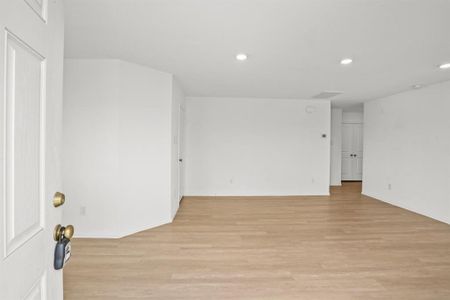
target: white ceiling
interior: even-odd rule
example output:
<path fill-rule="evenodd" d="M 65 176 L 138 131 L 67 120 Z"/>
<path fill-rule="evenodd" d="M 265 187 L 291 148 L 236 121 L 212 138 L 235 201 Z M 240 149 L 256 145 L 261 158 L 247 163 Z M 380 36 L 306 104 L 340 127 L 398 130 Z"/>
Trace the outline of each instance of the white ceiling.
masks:
<path fill-rule="evenodd" d="M 66 10 L 66 57 L 77 58 L 119 58 L 175 74 L 188 96 L 227 96 L 277 98 L 309 98 L 325 90 L 344 91 L 342 95 L 335 97 L 334 103 L 342 106 L 410 89 L 411 85 L 418 83 L 426 85 L 450 79 L 450 70 L 440 70 L 437 65 L 450 61 L 450 0 L 225 0 L 67 0 L 65 4 Z M 249 59 L 244 62 L 235 61 L 235 55 L 240 52 L 248 53 Z M 345 57 L 352 57 L 355 63 L 342 67 L 338 62 Z"/>

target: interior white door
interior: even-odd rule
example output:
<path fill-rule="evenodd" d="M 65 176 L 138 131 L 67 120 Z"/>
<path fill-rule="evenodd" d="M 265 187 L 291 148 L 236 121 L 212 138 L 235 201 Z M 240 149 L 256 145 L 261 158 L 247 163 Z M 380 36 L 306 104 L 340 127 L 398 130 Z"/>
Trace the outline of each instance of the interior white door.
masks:
<path fill-rule="evenodd" d="M 363 124 L 353 124 L 353 138 L 354 154 L 353 158 L 354 164 L 353 170 L 354 174 L 353 173 L 354 180 L 362 180 L 362 176 L 363 150 Z"/>
<path fill-rule="evenodd" d="M 342 154 L 341 165 L 342 163 L 341 170 L 341 176 L 342 180 L 353 180 L 353 152 L 352 144 L 353 145 L 352 139 L 353 137 L 353 124 L 342 124 Z"/>
<path fill-rule="evenodd" d="M 53 270 L 53 258 L 55 243 L 52 237 L 53 227 L 60 222 L 62 208 L 53 208 L 52 199 L 55 192 L 61 190 L 60 173 L 60 157 L 62 97 L 63 36 L 64 29 L 62 4 L 60 0 L 0 0 L 0 95 L 2 95 L 0 131 L 0 198 L 0 299 L 10 300 L 23 299 L 63 299 L 62 272 Z"/>
<path fill-rule="evenodd" d="M 341 170 L 342 174 L 342 180 L 362 180 L 362 172 L 363 150 L 363 125 L 359 123 L 343 123 L 342 126 L 342 166 Z"/>
<path fill-rule="evenodd" d="M 183 195 L 183 179 L 184 181 L 183 174 L 183 156 L 184 134 L 184 109 L 182 105 L 179 106 L 178 139 L 178 162 L 179 160 L 178 167 L 178 197 L 179 201 L 182 199 Z"/>

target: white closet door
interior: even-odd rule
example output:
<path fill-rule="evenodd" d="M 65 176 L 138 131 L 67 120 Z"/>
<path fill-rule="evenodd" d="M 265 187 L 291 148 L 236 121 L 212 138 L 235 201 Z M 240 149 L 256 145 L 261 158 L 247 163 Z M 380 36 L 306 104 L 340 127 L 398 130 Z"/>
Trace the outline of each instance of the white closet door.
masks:
<path fill-rule="evenodd" d="M 362 180 L 362 173 L 363 151 L 363 125 L 361 124 L 352 124 L 353 126 L 353 155 L 354 153 L 353 160 L 353 165 L 352 169 L 353 173 L 353 180 Z"/>
<path fill-rule="evenodd" d="M 342 127 L 342 180 L 362 180 L 362 172 L 363 150 L 363 125 L 359 123 L 350 123 L 348 124 L 343 124 Z"/>
<path fill-rule="evenodd" d="M 353 180 L 353 151 L 353 124 L 343 124 L 342 127 L 342 163 L 341 172 L 342 172 L 341 176 L 342 180 Z"/>

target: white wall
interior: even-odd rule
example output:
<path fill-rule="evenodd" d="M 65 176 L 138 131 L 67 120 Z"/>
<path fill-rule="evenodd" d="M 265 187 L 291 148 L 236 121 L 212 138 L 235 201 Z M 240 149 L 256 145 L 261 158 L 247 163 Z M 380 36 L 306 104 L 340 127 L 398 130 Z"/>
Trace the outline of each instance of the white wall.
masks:
<path fill-rule="evenodd" d="M 170 180 L 171 140 L 171 101 L 172 79 L 171 75 L 142 66 L 121 61 L 119 76 L 120 85 L 119 96 L 119 172 L 118 183 L 120 187 L 119 200 L 123 202 L 122 210 L 127 219 L 128 232 L 133 232 L 170 222 L 170 196 L 171 184 Z M 125 221 L 120 227 L 124 228 Z"/>
<path fill-rule="evenodd" d="M 321 100 L 242 99 L 235 98 L 188 98 L 186 105 L 186 180 L 185 195 L 325 195 L 329 193 L 330 171 L 330 101 Z M 306 113 L 307 107 L 313 108 L 314 112 Z M 327 138 L 322 138 L 321 134 L 326 134 Z"/>
<path fill-rule="evenodd" d="M 365 127 L 364 150 L 363 193 L 386 202 L 408 209 L 450 224 L 450 95 L 450 82 L 446 82 L 365 103 L 364 118 Z"/>
<path fill-rule="evenodd" d="M 171 221 L 171 123 L 172 75 L 118 60 L 93 60 L 69 59 L 65 61 L 64 88 L 64 126 L 63 171 L 64 189 L 67 199 L 64 209 L 64 222 L 76 225 L 76 235 L 90 237 L 119 237 Z"/>
<path fill-rule="evenodd" d="M 335 186 L 341 186 L 341 171 L 342 149 L 342 120 L 343 114 L 342 109 L 338 108 L 333 108 L 331 111 L 331 152 L 330 175 L 330 185 Z"/>
<path fill-rule="evenodd" d="M 119 61 L 98 60 L 94 61 L 83 61 L 65 60 L 64 66 L 63 137 L 63 191 L 66 195 L 67 199 L 63 209 L 64 214 L 63 219 L 64 224 L 76 224 L 76 235 L 83 235 L 95 227 L 95 235 L 108 235 L 107 227 L 102 231 L 96 223 L 99 219 L 103 223 L 113 227 L 112 232 L 117 230 L 114 220 L 118 219 L 114 208 L 120 205 L 109 199 L 115 199 L 118 192 L 118 186 L 109 182 L 115 182 L 119 167 L 117 146 L 118 140 L 117 132 L 118 128 L 118 71 Z M 81 216 L 81 210 L 86 207 L 86 214 Z M 102 213 L 103 208 L 112 213 Z"/>
<path fill-rule="evenodd" d="M 364 123 L 364 115 L 363 111 L 346 111 L 344 110 L 342 114 L 342 123 Z"/>

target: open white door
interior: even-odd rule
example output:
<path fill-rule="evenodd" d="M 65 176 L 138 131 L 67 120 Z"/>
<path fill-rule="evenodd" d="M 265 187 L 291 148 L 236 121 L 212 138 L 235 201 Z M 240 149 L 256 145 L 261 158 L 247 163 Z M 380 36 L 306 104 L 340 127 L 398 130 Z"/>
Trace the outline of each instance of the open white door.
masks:
<path fill-rule="evenodd" d="M 1 97 L 0 114 L 0 251 L 0 299 L 8 300 L 25 299 L 63 299 L 62 272 L 53 269 L 53 258 L 55 243 L 52 237 L 53 229 L 61 220 L 61 207 L 55 208 L 52 203 L 55 192 L 61 190 L 60 171 L 60 153 L 62 113 L 63 39 L 64 29 L 62 0 L 0 0 L 0 93 Z"/>
<path fill-rule="evenodd" d="M 183 180 L 184 182 L 183 174 L 184 170 L 183 169 L 183 158 L 184 136 L 184 109 L 182 105 L 180 105 L 179 108 L 178 132 L 178 186 L 178 199 L 180 202 L 183 196 Z"/>

